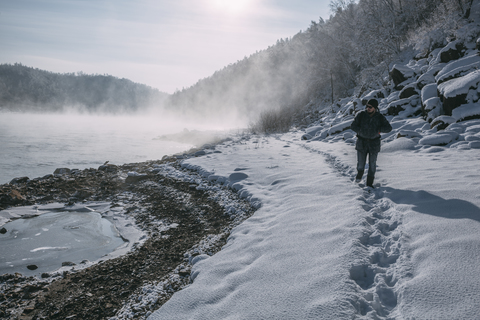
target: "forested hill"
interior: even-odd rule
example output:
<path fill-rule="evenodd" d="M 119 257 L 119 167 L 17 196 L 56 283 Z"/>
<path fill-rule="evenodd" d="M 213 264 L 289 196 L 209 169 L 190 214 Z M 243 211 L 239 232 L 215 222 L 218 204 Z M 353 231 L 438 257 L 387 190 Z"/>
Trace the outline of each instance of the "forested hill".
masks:
<path fill-rule="evenodd" d="M 312 21 L 308 28 L 286 39 L 281 39 L 267 49 L 257 52 L 218 71 L 209 77 L 198 81 L 195 85 L 176 92 L 167 99 L 174 110 L 184 110 L 186 114 L 196 111 L 198 115 L 235 112 L 249 115 L 249 119 L 260 119 L 264 116 L 284 120 L 292 119 L 309 104 L 330 106 L 343 98 L 351 96 L 359 97 L 368 92 L 385 86 L 389 81 L 389 72 L 395 63 L 403 63 L 406 56 L 424 59 L 435 49 L 444 47 L 451 39 L 457 29 L 469 21 L 472 6 L 479 0 L 333 0 L 330 4 L 332 16 L 327 20 Z M 288 129 L 292 123 L 287 121 L 275 129 Z"/>
<path fill-rule="evenodd" d="M 126 79 L 121 79 L 108 75 L 89 75 L 81 73 L 68 73 L 60 74 L 29 67 L 17 64 L 0 64 L 0 111 L 61 111 L 67 108 L 87 112 L 104 112 L 108 113 L 131 112 L 157 106 L 166 98 L 167 94 L 145 85 L 136 83 Z"/>

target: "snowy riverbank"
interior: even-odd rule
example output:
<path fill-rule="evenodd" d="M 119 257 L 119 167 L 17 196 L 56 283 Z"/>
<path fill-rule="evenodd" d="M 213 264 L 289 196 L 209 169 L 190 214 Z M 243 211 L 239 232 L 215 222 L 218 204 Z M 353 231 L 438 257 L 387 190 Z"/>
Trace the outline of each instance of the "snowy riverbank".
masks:
<path fill-rule="evenodd" d="M 215 147 L 219 152 L 183 161 L 183 167 L 196 169 L 209 180 L 221 183 L 232 174 L 241 173 L 235 187 L 244 198 L 261 202 L 262 206 L 254 215 L 232 231 L 226 246 L 217 254 L 194 264 L 192 272 L 193 283 L 176 294 L 148 319 L 290 318 L 341 319 L 351 318 L 378 319 L 450 319 L 454 318 L 473 319 L 477 317 L 477 306 L 480 301 L 480 281 L 472 275 L 478 271 L 480 238 L 480 193 L 478 165 L 480 150 L 429 146 L 408 138 L 395 139 L 385 144 L 379 158 L 376 188 L 371 190 L 353 182 L 355 171 L 355 154 L 353 141 L 343 138 L 349 132 L 321 141 L 302 141 L 302 130 L 284 135 L 246 138 L 237 142 L 229 142 Z M 397 134 L 405 125 L 414 132 L 420 132 L 425 123 L 418 119 L 397 119 L 392 122 Z M 480 121 L 472 120 L 463 123 L 463 135 L 479 136 Z"/>

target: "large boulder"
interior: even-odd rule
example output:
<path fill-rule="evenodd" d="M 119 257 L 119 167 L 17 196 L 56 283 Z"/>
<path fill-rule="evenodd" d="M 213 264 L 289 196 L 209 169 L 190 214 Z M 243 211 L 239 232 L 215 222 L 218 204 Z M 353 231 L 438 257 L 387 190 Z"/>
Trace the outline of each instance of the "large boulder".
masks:
<path fill-rule="evenodd" d="M 442 70 L 446 64 L 444 63 L 435 63 L 435 64 L 428 66 L 427 71 L 420 76 L 417 80 L 416 82 L 419 89 L 421 89 L 425 86 L 429 84 L 437 82 L 436 81 L 435 76 Z"/>
<path fill-rule="evenodd" d="M 425 100 L 426 101 L 432 98 L 438 97 L 437 89 L 437 85 L 434 83 L 427 85 L 421 89 L 421 98 L 422 104 L 425 104 Z"/>
<path fill-rule="evenodd" d="M 443 108 L 446 115 L 451 116 L 454 109 L 464 104 L 468 104 L 467 97 L 469 90 L 477 91 L 480 81 L 480 70 L 477 70 L 462 77 L 453 79 L 448 81 L 444 82 L 438 86 L 438 91 L 441 99 L 443 103 Z"/>
<path fill-rule="evenodd" d="M 438 56 L 440 61 L 441 62 L 445 63 L 449 62 L 453 60 L 456 60 L 462 57 L 465 50 L 466 49 L 462 42 L 461 42 L 457 40 L 451 42 L 440 51 Z"/>
<path fill-rule="evenodd" d="M 389 74 L 393 81 L 396 87 L 407 80 L 415 75 L 414 70 L 411 68 L 407 66 L 403 65 L 399 65 L 395 64 L 392 68 Z"/>
<path fill-rule="evenodd" d="M 418 95 L 416 95 L 411 97 L 394 101 L 388 104 L 387 109 L 387 115 L 397 116 L 398 115 L 402 112 L 408 110 L 414 112 L 415 112 L 416 105 L 418 101 Z"/>
<path fill-rule="evenodd" d="M 116 173 L 118 170 L 118 166 L 117 166 L 113 164 L 103 164 L 105 165 L 101 165 L 98 169 L 100 171 L 108 172 L 112 173 Z"/>
<path fill-rule="evenodd" d="M 476 119 L 480 119 L 480 104 L 478 103 L 471 103 L 469 104 L 461 105 L 461 106 L 457 108 L 452 111 L 452 117 L 456 119 L 457 121 L 458 122 Z"/>
<path fill-rule="evenodd" d="M 68 174 L 72 171 L 68 168 L 58 168 L 54 171 L 54 175 L 63 175 Z"/>
<path fill-rule="evenodd" d="M 466 75 L 480 68 L 480 56 L 475 54 L 449 63 L 436 75 L 435 79 L 437 84 L 441 84 L 442 83 L 452 79 L 461 77 Z"/>
<path fill-rule="evenodd" d="M 422 104 L 422 111 L 426 121 L 430 122 L 434 119 L 441 115 L 442 111 L 442 102 L 441 102 L 439 97 L 434 97 L 427 100 L 423 103 Z"/>
<path fill-rule="evenodd" d="M 341 123 L 334 125 L 328 130 L 328 134 L 331 135 L 337 134 L 351 128 L 350 127 L 352 122 L 352 120 L 348 120 L 350 121 L 345 121 Z"/>
<path fill-rule="evenodd" d="M 400 92 L 399 98 L 402 99 L 408 98 L 415 95 L 419 95 L 419 92 L 417 91 L 417 87 L 415 83 L 412 83 L 412 84 L 405 86 Z"/>
<path fill-rule="evenodd" d="M 29 178 L 25 176 L 26 177 L 20 177 L 12 179 L 9 184 L 13 185 L 18 184 L 24 183 L 30 180 L 29 179 Z"/>
<path fill-rule="evenodd" d="M 456 122 L 456 119 L 452 117 L 448 116 L 440 116 L 436 118 L 431 122 L 431 128 L 437 127 L 437 130 L 443 130 L 449 126 L 451 124 Z"/>
<path fill-rule="evenodd" d="M 18 191 L 14 189 L 13 190 L 5 191 L 1 191 L 0 189 L 0 211 L 1 209 L 2 208 L 6 208 L 13 205 L 17 205 L 25 203 L 25 197 Z"/>

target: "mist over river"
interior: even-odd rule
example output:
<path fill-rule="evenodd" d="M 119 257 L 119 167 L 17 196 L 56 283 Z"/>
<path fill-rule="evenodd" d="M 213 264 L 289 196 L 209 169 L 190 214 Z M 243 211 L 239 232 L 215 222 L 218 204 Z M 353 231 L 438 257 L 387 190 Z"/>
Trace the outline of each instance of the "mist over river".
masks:
<path fill-rule="evenodd" d="M 36 114 L 14 113 L 0 113 L 0 184 L 9 183 L 13 178 L 27 176 L 31 179 L 44 176 L 53 173 L 56 168 L 66 168 L 75 169 L 96 168 L 108 161 L 112 164 L 120 165 L 129 163 L 160 159 L 165 155 L 186 151 L 194 145 L 154 139 L 162 135 L 181 131 L 189 125 L 163 119 L 160 115 L 138 116 L 98 116 L 75 114 Z"/>

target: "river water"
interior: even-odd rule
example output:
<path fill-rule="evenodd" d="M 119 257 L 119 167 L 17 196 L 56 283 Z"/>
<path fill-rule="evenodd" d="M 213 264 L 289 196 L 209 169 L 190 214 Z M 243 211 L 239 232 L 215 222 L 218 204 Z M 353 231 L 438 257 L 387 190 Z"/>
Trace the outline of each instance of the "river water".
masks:
<path fill-rule="evenodd" d="M 0 113 L 0 184 L 9 183 L 13 178 L 27 176 L 31 179 L 51 174 L 58 168 L 82 169 L 89 168 L 97 168 L 106 162 L 119 165 L 129 163 L 160 159 L 164 156 L 182 152 L 190 149 L 194 145 L 155 139 L 159 136 L 183 131 L 185 127 L 197 130 L 207 129 L 200 126 L 191 126 L 165 119 L 158 115 L 140 116 L 98 116 L 74 114 L 40 114 Z M 57 209 L 34 218 L 14 220 L 4 225 L 8 233 L 0 235 L 0 274 L 19 272 L 29 275 L 53 271 L 60 267 L 62 263 L 72 261 L 78 265 L 83 259 L 94 261 L 113 251 L 124 243 L 117 233 L 112 223 L 97 212 L 72 211 L 66 212 Z M 14 209 L 20 212 L 32 210 L 25 207 Z M 35 270 L 27 269 L 27 265 L 35 265 L 39 268 Z M 1 212 L 8 216 L 8 209 Z"/>
<path fill-rule="evenodd" d="M 127 163 L 161 159 L 165 155 L 173 154 L 190 149 L 192 145 L 153 139 L 161 135 L 183 131 L 183 125 L 165 120 L 158 115 L 142 116 L 97 116 L 74 114 L 65 115 L 53 114 L 38 114 L 0 113 L 0 184 L 11 182 L 12 178 L 27 176 L 31 179 L 53 173 L 55 169 L 64 167 L 74 169 L 97 168 L 105 162 L 120 165 Z"/>

